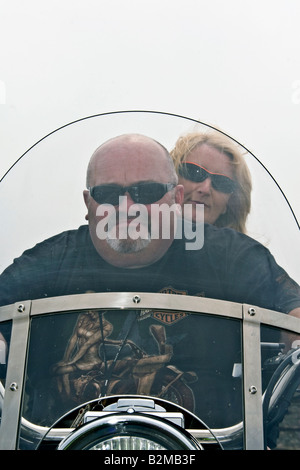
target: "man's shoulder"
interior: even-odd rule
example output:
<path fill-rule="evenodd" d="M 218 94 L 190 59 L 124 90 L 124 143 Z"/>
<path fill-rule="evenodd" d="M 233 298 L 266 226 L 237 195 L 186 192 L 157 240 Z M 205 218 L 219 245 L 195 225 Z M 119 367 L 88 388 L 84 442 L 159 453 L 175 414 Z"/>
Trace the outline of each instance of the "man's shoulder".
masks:
<path fill-rule="evenodd" d="M 76 242 L 86 238 L 89 234 L 89 232 L 88 225 L 83 225 L 75 229 L 71 229 L 63 231 L 50 237 L 39 243 L 39 245 L 46 244 L 58 244 L 62 242 L 67 240 Z"/>
<path fill-rule="evenodd" d="M 224 263 L 232 265 L 236 260 L 260 257 L 262 259 L 268 258 L 270 254 L 268 249 L 258 241 L 247 235 L 230 228 L 219 228 L 209 224 L 204 224 L 203 231 L 203 244 L 199 249 L 195 249 L 185 237 L 175 240 L 171 248 L 168 253 L 169 258 L 181 259 L 184 258 L 186 262 L 194 265 L 200 262 L 211 263 L 217 266 L 223 266 Z"/>
<path fill-rule="evenodd" d="M 47 252 L 48 253 L 58 252 L 62 250 L 80 248 L 88 245 L 89 235 L 88 225 L 83 225 L 76 229 L 72 229 L 63 231 L 39 242 L 34 246 L 24 251 L 22 257 L 27 256 L 32 256 L 36 254 L 43 253 Z"/>
<path fill-rule="evenodd" d="M 252 247 L 256 246 L 265 249 L 264 245 L 263 245 L 258 241 L 247 234 L 239 232 L 234 229 L 227 227 L 218 227 L 209 224 L 205 224 L 204 229 L 204 243 L 211 244 L 219 242 L 223 244 L 223 246 L 228 245 L 236 246 L 238 245 L 248 247 Z"/>
<path fill-rule="evenodd" d="M 237 231 L 231 228 L 225 227 L 217 227 L 213 225 L 209 224 L 204 224 L 203 231 L 203 245 L 199 251 L 211 251 L 220 250 L 224 252 L 225 250 L 230 251 L 249 249 L 251 250 L 255 248 L 266 250 L 266 248 L 258 241 L 246 234 Z"/>

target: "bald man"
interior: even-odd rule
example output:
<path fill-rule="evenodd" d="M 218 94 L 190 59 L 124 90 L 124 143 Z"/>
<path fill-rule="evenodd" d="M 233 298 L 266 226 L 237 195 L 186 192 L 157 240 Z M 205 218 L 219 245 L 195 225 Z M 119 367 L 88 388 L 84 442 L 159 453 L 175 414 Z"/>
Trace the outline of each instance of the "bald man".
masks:
<path fill-rule="evenodd" d="M 176 205 L 179 215 L 183 197 L 183 187 L 177 184 L 177 176 L 167 151 L 162 145 L 150 138 L 138 135 L 124 135 L 110 140 L 97 149 L 90 160 L 87 173 L 87 187 L 91 189 L 84 191 L 84 200 L 88 210 L 87 218 L 89 222 L 90 236 L 97 251 L 106 261 L 115 266 L 131 268 L 149 265 L 160 259 L 166 253 L 174 238 L 174 218 L 170 218 L 170 237 L 166 238 L 151 239 L 151 232 L 152 210 L 153 204 L 166 204 L 170 207 Z M 96 214 L 100 203 L 105 204 L 105 198 L 97 202 L 91 194 L 101 194 L 101 189 L 108 191 L 107 203 L 116 208 L 116 214 L 117 236 L 122 222 L 128 227 L 134 220 L 134 214 L 130 216 L 130 210 L 135 203 L 131 195 L 127 190 L 124 194 L 120 189 L 127 187 L 135 188 L 138 183 L 142 193 L 152 192 L 151 204 L 142 199 L 142 208 L 146 212 L 147 237 L 137 239 L 133 239 L 125 228 L 125 235 L 122 240 L 109 238 L 101 239 L 97 233 L 97 226 L 102 218 Z M 122 200 L 121 205 L 110 204 L 115 194 L 117 199 L 121 196 Z M 110 188 L 113 195 L 109 194 Z M 158 191 L 156 196 L 154 191 Z"/>

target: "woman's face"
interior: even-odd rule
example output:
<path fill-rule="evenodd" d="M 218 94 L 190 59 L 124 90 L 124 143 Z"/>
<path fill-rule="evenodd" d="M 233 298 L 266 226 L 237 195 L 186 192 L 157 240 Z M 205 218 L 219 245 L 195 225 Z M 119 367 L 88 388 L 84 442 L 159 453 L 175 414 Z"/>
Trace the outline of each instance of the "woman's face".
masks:
<path fill-rule="evenodd" d="M 192 218 L 196 221 L 196 208 L 198 204 L 204 204 L 204 215 L 205 223 L 214 224 L 220 216 L 226 212 L 227 205 L 231 194 L 215 190 L 209 177 L 201 182 L 194 182 L 179 175 L 179 184 L 184 185 L 184 204 L 192 204 Z M 195 148 L 188 154 L 187 161 L 199 165 L 207 170 L 211 173 L 215 173 L 224 175 L 234 180 L 232 164 L 230 158 L 207 144 L 202 144 Z"/>

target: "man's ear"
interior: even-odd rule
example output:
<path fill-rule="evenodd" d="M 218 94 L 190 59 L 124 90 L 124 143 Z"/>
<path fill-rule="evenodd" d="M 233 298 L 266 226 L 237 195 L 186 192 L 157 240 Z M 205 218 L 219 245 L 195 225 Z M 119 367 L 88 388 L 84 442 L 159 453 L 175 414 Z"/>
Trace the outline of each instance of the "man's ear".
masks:
<path fill-rule="evenodd" d="M 89 206 L 90 194 L 88 190 L 84 190 L 83 192 L 83 196 L 85 204 L 88 210 Z M 86 220 L 89 220 L 88 216 L 88 212 L 85 217 Z"/>

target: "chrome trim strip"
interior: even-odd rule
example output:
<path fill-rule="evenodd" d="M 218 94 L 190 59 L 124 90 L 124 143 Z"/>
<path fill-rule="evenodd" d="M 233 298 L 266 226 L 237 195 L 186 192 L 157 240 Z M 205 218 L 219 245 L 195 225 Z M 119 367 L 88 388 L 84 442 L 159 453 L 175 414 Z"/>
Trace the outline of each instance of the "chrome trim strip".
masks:
<path fill-rule="evenodd" d="M 0 450 L 12 450 L 16 448 L 19 425 L 19 420 L 22 396 L 24 375 L 26 364 L 27 346 L 29 330 L 29 322 L 31 302 L 27 301 L 22 304 L 22 309 L 19 308 L 19 303 L 15 304 L 13 311 L 13 318 L 11 340 L 11 345 L 9 353 L 5 392 L 3 404 L 2 417 L 0 429 Z"/>
<path fill-rule="evenodd" d="M 31 315 L 36 315 L 54 313 L 59 313 L 84 309 L 109 308 L 114 309 L 153 308 L 164 309 L 187 310 L 191 312 L 212 314 L 235 318 L 242 319 L 243 315 L 243 304 L 208 298 L 184 295 L 173 295 L 156 293 L 116 292 L 114 293 L 100 293 L 78 294 L 33 300 L 32 303 Z M 261 323 L 280 328 L 300 334 L 300 319 L 283 313 L 258 307 L 245 305 L 245 310 L 251 307 L 255 309 L 255 316 Z M 14 304 L 0 307 L 0 314 L 1 322 L 12 319 L 15 306 Z M 139 303 L 134 303 L 133 298 L 136 296 L 141 299 Z M 25 303 L 20 301 L 15 305 L 21 305 Z"/>
<path fill-rule="evenodd" d="M 254 308 L 255 313 L 253 316 L 253 320 L 260 322 L 262 324 L 264 324 L 289 331 L 293 331 L 295 333 L 300 334 L 300 318 L 294 316 L 271 310 L 265 309 L 255 306 L 253 307 L 249 305 L 245 305 L 244 308 L 248 312 L 250 308 Z"/>
<path fill-rule="evenodd" d="M 8 305 L 0 307 L 0 314 L 1 322 L 12 320 L 14 314 L 15 308 L 15 304 L 11 304 L 9 305 Z"/>
<path fill-rule="evenodd" d="M 129 292 L 123 293 L 102 293 L 82 294 L 52 298 L 32 300 L 32 315 L 37 315 L 41 313 L 55 313 L 85 309 L 95 309 L 99 308 L 114 309 L 148 309 L 146 308 L 157 309 L 186 310 L 192 313 L 204 313 L 225 316 L 242 319 L 242 304 L 233 303 L 214 299 L 183 295 Z"/>
<path fill-rule="evenodd" d="M 261 363 L 260 330 L 260 322 L 249 308 L 249 306 L 244 306 L 243 337 L 243 360 L 244 368 L 243 372 L 244 388 L 244 434 L 245 448 L 248 450 L 264 450 L 264 445 L 263 427 L 262 398 Z"/>

